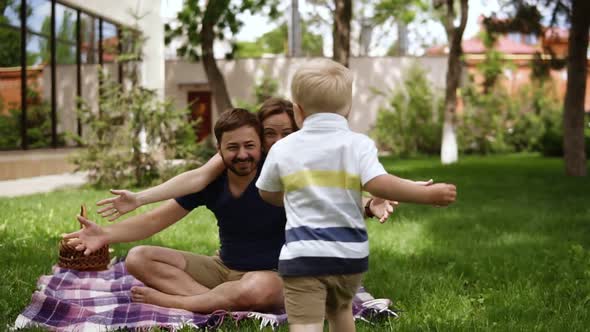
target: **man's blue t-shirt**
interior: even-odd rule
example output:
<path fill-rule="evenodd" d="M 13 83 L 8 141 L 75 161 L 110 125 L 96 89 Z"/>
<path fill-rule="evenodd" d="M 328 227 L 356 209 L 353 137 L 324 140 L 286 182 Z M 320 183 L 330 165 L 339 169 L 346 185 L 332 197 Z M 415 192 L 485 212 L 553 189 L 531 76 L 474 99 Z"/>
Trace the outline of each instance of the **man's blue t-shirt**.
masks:
<path fill-rule="evenodd" d="M 229 190 L 227 172 L 226 171 L 202 191 L 177 198 L 176 201 L 185 209 L 190 211 L 199 206 L 205 206 L 215 214 L 219 229 L 220 247 L 220 257 L 224 264 L 231 269 L 243 271 L 269 270 L 276 269 L 281 248 L 285 241 L 285 230 L 286 216 L 283 208 L 271 205 L 263 201 L 255 184 L 260 172 L 262 162 L 261 160 L 256 176 L 240 197 L 234 198 Z"/>

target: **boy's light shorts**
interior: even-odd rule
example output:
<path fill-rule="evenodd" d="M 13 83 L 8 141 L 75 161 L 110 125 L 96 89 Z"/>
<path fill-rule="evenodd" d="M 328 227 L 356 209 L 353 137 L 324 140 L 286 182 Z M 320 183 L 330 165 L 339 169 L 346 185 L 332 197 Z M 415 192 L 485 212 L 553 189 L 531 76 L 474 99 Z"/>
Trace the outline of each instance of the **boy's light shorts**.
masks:
<path fill-rule="evenodd" d="M 193 279 L 202 285 L 210 289 L 226 282 L 239 280 L 249 271 L 243 271 L 233 270 L 224 265 L 219 256 L 212 256 L 200 255 L 183 251 L 182 253 L 185 258 L 187 264 L 185 270 Z"/>
<path fill-rule="evenodd" d="M 283 277 L 285 304 L 289 324 L 305 324 L 322 323 L 326 315 L 333 313 L 348 307 L 361 284 L 362 273 L 357 274 L 316 276 L 294 277 Z"/>

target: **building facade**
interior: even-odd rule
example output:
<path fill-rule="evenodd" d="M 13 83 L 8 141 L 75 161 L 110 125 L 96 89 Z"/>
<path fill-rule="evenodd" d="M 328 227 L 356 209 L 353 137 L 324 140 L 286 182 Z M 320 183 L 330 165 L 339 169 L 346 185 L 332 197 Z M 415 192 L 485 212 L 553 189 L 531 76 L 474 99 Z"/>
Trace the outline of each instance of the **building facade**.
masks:
<path fill-rule="evenodd" d="M 103 68 L 112 80 L 122 82 L 125 75 L 123 67 L 115 61 L 123 49 L 121 34 L 126 29 L 137 31 L 147 38 L 142 50 L 143 57 L 139 72 L 140 85 L 156 91 L 162 98 L 164 94 L 164 29 L 159 0 L 8 0 L 0 2 L 0 180 L 59 173 L 72 170 L 73 166 L 67 162 L 68 151 L 77 144 L 71 135 L 84 135 L 84 129 L 76 111 L 79 101 L 83 100 L 95 111 L 98 107 L 99 88 L 102 82 L 98 74 L 99 68 Z"/>
<path fill-rule="evenodd" d="M 374 125 L 380 108 L 386 103 L 390 91 L 402 85 L 405 71 L 412 65 L 417 65 L 424 69 L 431 83 L 442 91 L 445 83 L 447 64 L 447 56 L 435 56 L 431 57 L 351 57 L 348 63 L 354 76 L 352 112 L 349 117 L 349 123 L 352 130 L 368 134 Z M 223 60 L 217 62 L 221 72 L 224 76 L 228 91 L 235 106 L 241 102 L 254 103 L 254 88 L 265 76 L 277 82 L 277 93 L 279 97 L 290 98 L 290 80 L 296 70 L 307 58 L 274 57 L 274 58 Z M 218 113 L 214 104 L 212 94 L 202 64 L 180 60 L 168 60 L 166 66 L 165 96 L 175 102 L 176 106 L 180 108 L 190 107 L 193 115 L 204 119 L 202 130 L 210 131 Z"/>

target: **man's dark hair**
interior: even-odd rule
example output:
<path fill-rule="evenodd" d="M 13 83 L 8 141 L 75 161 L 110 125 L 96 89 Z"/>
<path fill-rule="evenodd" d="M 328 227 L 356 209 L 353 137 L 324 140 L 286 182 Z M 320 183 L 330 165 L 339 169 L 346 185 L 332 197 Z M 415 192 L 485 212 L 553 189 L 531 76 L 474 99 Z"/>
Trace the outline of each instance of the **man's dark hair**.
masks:
<path fill-rule="evenodd" d="M 245 109 L 239 108 L 234 108 L 224 111 L 220 116 L 215 125 L 214 129 L 214 133 L 219 145 L 221 143 L 221 139 L 224 132 L 231 131 L 246 126 L 252 127 L 256 132 L 262 141 L 261 126 L 258 117 L 254 114 Z"/>

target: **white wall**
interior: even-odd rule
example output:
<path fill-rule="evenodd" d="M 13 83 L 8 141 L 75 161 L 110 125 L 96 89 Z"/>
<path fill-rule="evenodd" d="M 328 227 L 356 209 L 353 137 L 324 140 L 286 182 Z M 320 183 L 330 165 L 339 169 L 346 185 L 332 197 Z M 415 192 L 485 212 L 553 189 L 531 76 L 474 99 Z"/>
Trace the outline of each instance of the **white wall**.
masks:
<path fill-rule="evenodd" d="M 63 3 L 72 7 L 81 9 L 93 14 L 104 17 L 122 25 L 131 26 L 135 25 L 135 19 L 129 12 L 129 10 L 144 17 L 138 23 L 140 28 L 147 40 L 143 50 L 144 58 L 141 68 L 142 86 L 152 89 L 157 90 L 162 97 L 164 93 L 165 64 L 164 62 L 164 28 L 160 10 L 160 0 L 64 0 Z"/>
<path fill-rule="evenodd" d="M 375 122 L 378 110 L 386 102 L 386 98 L 375 94 L 372 90 L 390 91 L 401 83 L 404 70 L 409 67 L 412 63 L 417 62 L 426 70 L 429 80 L 437 87 L 444 87 L 447 64 L 446 57 L 421 57 L 417 58 L 409 57 L 359 57 L 350 59 L 350 67 L 355 76 L 353 95 L 353 107 L 349 119 L 351 129 L 358 132 L 368 133 Z M 234 102 L 238 100 L 252 102 L 254 98 L 254 85 L 266 74 L 279 82 L 278 96 L 290 98 L 289 87 L 291 78 L 298 66 L 306 60 L 305 58 L 283 58 L 253 59 L 241 59 L 233 61 L 218 60 L 218 64 L 225 77 L 230 96 Z M 168 60 L 166 64 L 166 73 L 165 94 L 167 98 L 173 99 L 178 107 L 187 107 L 187 91 L 208 90 L 207 79 L 201 64 L 177 60 Z M 216 122 L 214 101 L 212 101 L 213 109 L 212 123 Z"/>

